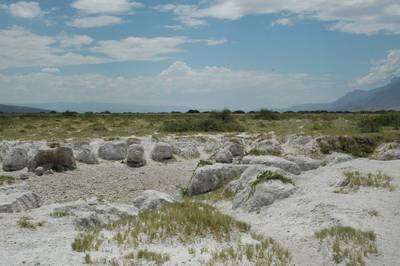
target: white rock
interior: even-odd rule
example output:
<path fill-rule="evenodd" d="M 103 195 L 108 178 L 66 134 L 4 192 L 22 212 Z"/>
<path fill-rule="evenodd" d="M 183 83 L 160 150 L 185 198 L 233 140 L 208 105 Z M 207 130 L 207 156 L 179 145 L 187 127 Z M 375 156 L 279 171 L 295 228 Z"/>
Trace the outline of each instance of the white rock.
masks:
<path fill-rule="evenodd" d="M 295 163 L 300 167 L 301 171 L 307 171 L 311 170 L 316 169 L 320 166 L 322 162 L 320 160 L 316 160 L 305 156 L 303 155 L 289 155 L 284 158 Z"/>
<path fill-rule="evenodd" d="M 267 206 L 271 204 L 275 201 L 279 199 L 283 199 L 288 197 L 295 192 L 296 189 L 295 186 L 289 183 L 285 184 L 278 180 L 273 180 L 269 181 L 260 183 L 255 186 L 250 185 L 236 195 L 233 201 L 232 208 L 242 208 L 250 212 L 258 210 L 262 207 Z"/>
<path fill-rule="evenodd" d="M 344 153 L 340 153 L 334 152 L 325 157 L 324 162 L 325 164 L 330 165 L 336 164 L 352 160 L 354 159 L 352 156 Z"/>
<path fill-rule="evenodd" d="M 219 151 L 215 154 L 215 161 L 219 163 L 232 163 L 233 159 L 233 156 L 231 152 L 227 149 L 223 149 Z"/>
<path fill-rule="evenodd" d="M 158 191 L 152 190 L 146 190 L 142 192 L 140 196 L 139 196 L 133 200 L 133 205 L 140 210 L 147 209 L 156 209 L 168 203 L 172 203 L 176 201 L 169 195 Z"/>
<path fill-rule="evenodd" d="M 80 149 L 75 152 L 75 157 L 77 161 L 88 164 L 97 164 L 98 162 L 96 155 L 93 151 L 89 145 L 83 145 Z"/>
<path fill-rule="evenodd" d="M 9 150 L 4 158 L 3 163 L 3 170 L 6 171 L 15 171 L 20 170 L 26 167 L 28 163 L 28 154 L 26 150 L 26 149 L 21 148 L 17 147 L 18 148 L 12 148 Z"/>
<path fill-rule="evenodd" d="M 19 184 L 17 185 L 13 185 L 4 187 L 0 187 L 0 213 L 9 213 L 20 212 L 39 207 L 41 205 L 39 196 L 29 190 L 29 187 L 25 184 Z"/>
<path fill-rule="evenodd" d="M 393 142 L 391 143 L 386 143 L 381 145 L 375 150 L 374 155 L 373 157 L 378 160 L 399 160 L 400 158 L 400 143 Z"/>
<path fill-rule="evenodd" d="M 237 141 L 238 142 L 230 142 L 226 147 L 226 148 L 232 155 L 232 156 L 236 157 L 240 157 L 244 156 L 245 151 L 244 150 L 244 145 L 243 145 Z"/>
<path fill-rule="evenodd" d="M 274 139 L 276 138 L 270 138 L 272 139 L 268 139 L 260 140 L 254 143 L 251 148 L 253 150 L 260 152 L 264 154 L 278 154 L 282 153 L 282 150 L 281 145 L 278 140 Z"/>
<path fill-rule="evenodd" d="M 297 175 L 301 173 L 301 171 L 298 165 L 293 162 L 290 161 L 276 156 L 269 155 L 265 155 L 263 156 L 245 156 L 242 161 L 245 164 L 260 164 L 268 166 L 271 166 L 283 169 L 284 171 Z"/>
<path fill-rule="evenodd" d="M 139 144 L 132 144 L 128 147 L 127 154 L 127 164 L 132 167 L 140 167 L 145 165 L 146 163 L 145 155 L 143 146 Z"/>
<path fill-rule="evenodd" d="M 156 143 L 151 153 L 151 156 L 154 161 L 162 161 L 170 159 L 173 157 L 173 149 L 172 145 L 162 142 L 158 142 L 160 143 Z"/>
<path fill-rule="evenodd" d="M 243 171 L 249 167 L 248 165 L 224 164 L 216 164 L 212 165 L 208 165 L 197 169 L 194 174 L 189 185 L 188 194 L 191 196 L 199 194 L 208 192 L 214 190 L 218 188 L 222 185 L 239 176 L 243 173 Z"/>
<path fill-rule="evenodd" d="M 113 142 L 107 142 L 100 146 L 98 152 L 99 157 L 105 160 L 107 160 L 116 161 L 125 159 L 127 151 L 127 145 L 125 142 L 119 141 L 115 141 Z"/>

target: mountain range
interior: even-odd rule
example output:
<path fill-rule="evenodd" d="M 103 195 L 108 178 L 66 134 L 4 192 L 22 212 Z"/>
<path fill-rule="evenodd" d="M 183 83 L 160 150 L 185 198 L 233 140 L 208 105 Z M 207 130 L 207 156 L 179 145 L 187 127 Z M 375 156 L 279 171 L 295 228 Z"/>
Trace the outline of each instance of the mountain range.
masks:
<path fill-rule="evenodd" d="M 36 113 L 49 112 L 49 110 L 42 109 L 38 108 L 23 106 L 12 105 L 8 105 L 0 104 L 0 113 Z"/>
<path fill-rule="evenodd" d="M 316 104 L 305 104 L 292 107 L 289 110 L 296 111 L 314 111 L 318 110 L 335 111 L 366 111 L 389 110 L 400 110 L 400 77 L 392 79 L 387 85 L 370 90 L 355 90 L 350 92 L 333 102 Z"/>

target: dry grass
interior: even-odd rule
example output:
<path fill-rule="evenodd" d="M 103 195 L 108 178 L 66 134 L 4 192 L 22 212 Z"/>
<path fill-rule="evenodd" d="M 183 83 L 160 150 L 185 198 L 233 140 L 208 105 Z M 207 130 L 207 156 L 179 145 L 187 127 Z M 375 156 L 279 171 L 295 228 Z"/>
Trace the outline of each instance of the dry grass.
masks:
<path fill-rule="evenodd" d="M 255 188 L 258 184 L 267 182 L 273 180 L 278 180 L 285 184 L 290 184 L 294 185 L 294 183 L 292 179 L 275 172 L 267 170 L 268 171 L 266 171 L 262 173 L 257 176 L 256 180 L 251 183 L 252 190 L 256 189 Z"/>
<path fill-rule="evenodd" d="M 7 176 L 0 175 L 0 186 L 6 185 L 10 185 L 15 183 L 16 179 L 15 177 Z"/>
<path fill-rule="evenodd" d="M 392 178 L 380 172 L 376 174 L 370 173 L 366 174 L 366 175 L 356 171 L 353 172 L 345 172 L 344 174 L 346 178 L 342 183 L 340 188 L 337 189 L 333 192 L 338 193 L 348 193 L 352 191 L 357 191 L 361 187 L 371 187 L 387 189 L 390 191 L 395 191 L 395 186 L 391 184 Z"/>
<path fill-rule="evenodd" d="M 372 231 L 363 231 L 349 227 L 336 226 L 319 231 L 315 234 L 316 238 L 320 240 L 321 244 L 327 245 L 332 253 L 332 258 L 334 262 L 338 264 L 343 262 L 347 265 L 358 266 L 366 265 L 364 259 L 370 255 L 377 254 L 376 237 L 375 233 Z"/>
<path fill-rule="evenodd" d="M 140 259 L 151 262 L 155 263 L 157 265 L 161 265 L 166 262 L 170 260 L 170 258 L 168 254 L 161 254 L 156 252 L 150 251 L 149 252 L 146 248 L 145 250 L 139 250 L 137 254 L 137 258 Z"/>
<path fill-rule="evenodd" d="M 31 217 L 23 216 L 18 221 L 18 225 L 22 228 L 26 228 L 34 230 L 44 225 L 44 222 L 40 221 L 41 222 L 34 222 Z"/>

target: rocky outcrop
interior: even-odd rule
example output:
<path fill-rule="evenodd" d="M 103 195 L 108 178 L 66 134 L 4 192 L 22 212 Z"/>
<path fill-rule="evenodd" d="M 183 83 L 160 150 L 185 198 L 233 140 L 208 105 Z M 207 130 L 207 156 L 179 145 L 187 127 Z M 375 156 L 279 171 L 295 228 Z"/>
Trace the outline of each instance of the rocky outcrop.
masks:
<path fill-rule="evenodd" d="M 33 173 L 37 167 L 42 167 L 46 170 L 51 169 L 58 172 L 63 171 L 76 169 L 76 162 L 71 148 L 62 147 L 58 147 L 53 149 L 39 150 L 35 157 L 31 159 L 28 165 L 28 170 Z"/>
<path fill-rule="evenodd" d="M 116 161 L 125 159 L 127 151 L 127 146 L 126 142 L 119 141 L 116 141 L 112 142 L 107 142 L 100 146 L 98 152 L 99 157 L 105 160 Z"/>
<path fill-rule="evenodd" d="M 251 148 L 251 152 L 266 155 L 270 154 L 272 155 L 281 154 L 282 152 L 281 143 L 280 145 L 279 141 L 274 138 L 270 138 L 272 139 L 265 139 L 257 141 L 253 144 Z"/>
<path fill-rule="evenodd" d="M 26 211 L 27 210 L 40 207 L 41 202 L 39 196 L 29 190 L 29 187 L 25 184 L 21 184 L 17 185 L 13 185 L 4 187 L 0 187 L 0 213 L 10 213 Z"/>
<path fill-rule="evenodd" d="M 256 185 L 251 184 L 237 194 L 234 198 L 232 208 L 242 208 L 250 212 L 259 210 L 262 207 L 267 206 L 271 204 L 276 200 L 283 199 L 288 197 L 295 192 L 296 189 L 295 186 L 289 183 L 284 183 L 279 180 L 269 180 L 271 181 L 262 182 Z"/>
<path fill-rule="evenodd" d="M 88 164 L 97 164 L 98 162 L 96 155 L 93 151 L 89 145 L 85 145 L 81 147 L 80 148 L 75 154 L 75 157 L 77 161 Z"/>
<path fill-rule="evenodd" d="M 352 160 L 354 159 L 352 156 L 344 153 L 340 153 L 334 152 L 325 157 L 325 158 L 323 162 L 326 165 L 331 165 L 340 163 Z"/>
<path fill-rule="evenodd" d="M 275 156 L 267 155 L 263 155 L 265 156 L 245 156 L 242 161 L 242 163 L 247 164 L 261 164 L 267 166 L 271 166 L 283 169 L 284 171 L 297 175 L 301 173 L 301 170 L 297 164 L 288 160 Z"/>
<path fill-rule="evenodd" d="M 302 171 L 307 171 L 316 169 L 320 166 L 322 162 L 319 160 L 314 159 L 301 155 L 289 155 L 284 158 L 286 159 L 293 162 L 297 164 L 301 170 Z"/>
<path fill-rule="evenodd" d="M 151 153 L 151 157 L 154 161 L 158 161 L 160 162 L 174 158 L 173 157 L 173 149 L 172 145 L 162 142 L 158 142 L 160 143 L 156 143 Z"/>
<path fill-rule="evenodd" d="M 26 149 L 21 148 L 17 147 L 16 148 L 12 148 L 8 151 L 4 157 L 3 164 L 3 170 L 6 171 L 15 171 L 20 170 L 26 167 L 28 163 L 28 154 L 26 150 Z"/>
<path fill-rule="evenodd" d="M 374 158 L 378 160 L 400 160 L 400 143 L 393 142 L 391 143 L 386 143 L 379 146 L 375 151 L 373 157 Z"/>
<path fill-rule="evenodd" d="M 226 150 L 228 150 L 234 158 L 235 157 L 240 157 L 244 156 L 245 152 L 244 145 L 237 140 L 231 142 L 226 145 Z"/>
<path fill-rule="evenodd" d="M 195 172 L 191 180 L 188 188 L 188 192 L 189 196 L 197 195 L 211 191 L 216 189 L 227 183 L 233 179 L 239 177 L 243 172 L 243 171 L 249 167 L 248 165 L 240 165 L 217 164 L 213 165 L 209 165 L 202 167 L 198 168 Z"/>
<path fill-rule="evenodd" d="M 233 155 L 232 154 L 229 150 L 230 149 L 225 148 L 219 151 L 215 154 L 215 161 L 218 163 L 232 163 L 233 159 Z"/>
<path fill-rule="evenodd" d="M 145 154 L 143 146 L 139 144 L 133 144 L 129 146 L 127 152 L 127 159 L 126 157 L 127 165 L 128 165 L 132 167 L 140 167 L 145 165 L 146 163 Z"/>
<path fill-rule="evenodd" d="M 133 200 L 133 205 L 140 210 L 149 209 L 156 209 L 168 203 L 172 203 L 176 201 L 169 195 L 158 191 L 152 190 L 146 190 L 142 192 L 140 196 L 139 196 Z"/>

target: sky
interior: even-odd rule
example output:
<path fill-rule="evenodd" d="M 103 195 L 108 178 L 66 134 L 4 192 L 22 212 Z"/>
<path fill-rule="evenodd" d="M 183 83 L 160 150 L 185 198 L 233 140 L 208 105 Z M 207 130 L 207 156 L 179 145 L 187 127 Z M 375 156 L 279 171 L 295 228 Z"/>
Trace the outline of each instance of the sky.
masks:
<path fill-rule="evenodd" d="M 357 89 L 370 89 L 388 83 L 392 77 L 400 76 L 400 0 L 208 0 L 194 1 L 118 0 L 12 1 L 2 0 L 0 4 L 0 103 L 13 104 L 60 102 L 100 102 L 221 109 L 225 107 L 236 109 L 279 108 L 301 104 L 332 101 L 350 91 Z"/>

